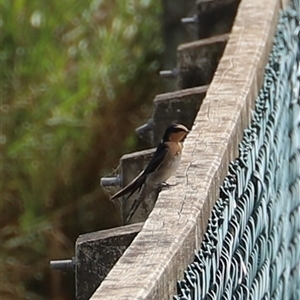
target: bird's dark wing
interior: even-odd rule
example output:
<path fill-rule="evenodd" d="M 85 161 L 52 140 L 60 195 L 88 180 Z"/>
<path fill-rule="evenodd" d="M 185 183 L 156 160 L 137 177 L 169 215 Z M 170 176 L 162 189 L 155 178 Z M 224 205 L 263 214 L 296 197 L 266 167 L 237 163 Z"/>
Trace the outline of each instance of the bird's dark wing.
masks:
<path fill-rule="evenodd" d="M 167 145 L 163 143 L 161 143 L 157 148 L 154 154 L 149 163 L 143 172 L 142 172 L 131 182 L 126 186 L 111 197 L 110 199 L 113 200 L 123 196 L 129 194 L 126 198 L 125 201 L 136 191 L 141 189 L 148 175 L 156 170 L 160 165 L 164 159 L 169 149 Z"/>
<path fill-rule="evenodd" d="M 168 146 L 164 143 L 160 143 L 157 148 L 154 154 L 146 168 L 145 167 L 144 173 L 146 176 L 158 169 L 158 168 L 161 164 L 165 158 L 169 150 Z"/>
<path fill-rule="evenodd" d="M 126 186 L 111 197 L 110 200 L 113 200 L 121 197 L 129 193 L 130 193 L 126 198 L 125 200 L 127 200 L 135 191 L 140 190 L 145 181 L 146 177 L 144 176 L 142 171 L 137 177 Z"/>

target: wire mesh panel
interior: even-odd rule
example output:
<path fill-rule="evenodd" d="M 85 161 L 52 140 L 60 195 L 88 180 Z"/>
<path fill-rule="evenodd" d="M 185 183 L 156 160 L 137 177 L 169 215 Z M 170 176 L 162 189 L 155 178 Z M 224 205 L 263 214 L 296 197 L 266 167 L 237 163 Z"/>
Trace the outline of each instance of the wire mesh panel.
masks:
<path fill-rule="evenodd" d="M 264 83 L 257 100 L 251 124 L 244 132 L 244 137 L 239 146 L 239 157 L 230 163 L 228 175 L 220 189 L 220 196 L 213 209 L 201 248 L 196 254 L 194 262 L 185 270 L 184 279 L 178 283 L 178 293 L 173 299 L 223 299 L 300 299 L 300 98 L 299 94 L 300 88 L 300 0 L 295 0 L 286 10 L 281 13 L 272 51 L 269 58 L 269 62 L 265 69 Z"/>

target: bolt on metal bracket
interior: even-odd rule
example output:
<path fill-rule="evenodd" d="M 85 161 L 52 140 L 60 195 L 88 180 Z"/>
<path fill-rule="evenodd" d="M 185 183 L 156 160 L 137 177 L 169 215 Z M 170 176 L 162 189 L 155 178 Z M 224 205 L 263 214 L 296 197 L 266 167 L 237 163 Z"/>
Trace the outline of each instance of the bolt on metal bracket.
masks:
<path fill-rule="evenodd" d="M 171 70 L 161 70 L 159 73 L 162 78 L 170 79 L 174 79 L 178 76 L 179 72 L 177 68 L 175 68 Z"/>
<path fill-rule="evenodd" d="M 50 263 L 50 268 L 54 270 L 66 271 L 70 271 L 75 272 L 76 258 L 77 257 L 72 257 L 72 259 L 58 260 L 51 260 Z"/>
<path fill-rule="evenodd" d="M 100 180 L 100 185 L 103 186 L 121 186 L 122 179 L 120 175 L 116 175 L 118 176 L 110 177 L 102 177 Z"/>

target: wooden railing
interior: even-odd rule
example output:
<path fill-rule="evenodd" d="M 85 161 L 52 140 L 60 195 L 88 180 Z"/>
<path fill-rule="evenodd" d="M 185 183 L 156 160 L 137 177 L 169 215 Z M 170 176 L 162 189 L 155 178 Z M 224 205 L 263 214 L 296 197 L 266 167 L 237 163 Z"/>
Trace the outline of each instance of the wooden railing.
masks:
<path fill-rule="evenodd" d="M 272 44 L 278 17 L 279 10 L 287 4 L 288 0 L 241 0 L 230 34 L 228 30 L 232 24 L 232 20 L 215 36 L 207 38 L 207 32 L 199 30 L 199 37 L 206 39 L 180 45 L 177 52 L 178 62 L 175 72 L 180 90 L 159 95 L 154 99 L 152 116 L 147 125 L 141 130 L 141 134 L 148 134 L 153 146 L 158 142 L 166 125 L 175 120 L 193 128 L 185 141 L 182 160 L 178 173 L 170 181 L 178 184 L 161 192 L 154 207 L 155 199 L 149 199 L 145 210 L 140 209 L 132 220 L 135 224 L 79 236 L 76 244 L 75 258 L 69 261 L 53 262 L 53 267 L 60 269 L 60 264 L 68 264 L 64 267 L 75 270 L 77 300 L 86 300 L 95 291 L 90 300 L 111 299 L 170 299 L 176 292 L 176 282 L 183 278 L 183 272 L 194 257 L 194 250 L 199 248 L 206 229 L 211 210 L 219 194 L 219 188 L 228 170 L 228 163 L 238 155 L 238 144 L 242 138 L 243 131 L 249 124 L 255 99 L 262 84 L 264 70 Z M 115 179 L 124 185 L 134 177 L 146 163 L 153 151 L 147 150 L 123 156 L 120 161 L 121 176 Z M 217 5 L 231 5 L 236 10 L 239 0 L 212 0 Z M 124 206 L 123 211 L 125 215 L 128 207 Z"/>
<path fill-rule="evenodd" d="M 225 50 L 203 102 L 194 122 L 193 129 L 185 141 L 181 166 L 174 179 L 180 184 L 161 192 L 154 208 L 142 229 L 93 295 L 91 300 L 114 299 L 170 299 L 176 291 L 176 281 L 182 278 L 184 269 L 193 260 L 194 250 L 199 247 L 206 228 L 211 209 L 218 197 L 219 187 L 228 169 L 229 162 L 237 156 L 237 146 L 242 137 L 244 128 L 249 124 L 254 101 L 262 84 L 264 70 L 273 40 L 279 10 L 287 1 L 271 0 L 242 0 Z"/>

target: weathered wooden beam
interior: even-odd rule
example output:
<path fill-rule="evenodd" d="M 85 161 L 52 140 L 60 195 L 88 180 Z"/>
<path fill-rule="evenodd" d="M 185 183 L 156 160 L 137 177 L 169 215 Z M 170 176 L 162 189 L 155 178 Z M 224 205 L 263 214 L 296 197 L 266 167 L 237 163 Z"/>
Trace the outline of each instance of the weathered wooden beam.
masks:
<path fill-rule="evenodd" d="M 142 228 L 143 223 L 138 223 L 132 225 L 124 226 L 106 230 L 80 235 L 76 241 L 75 258 L 75 272 L 76 294 L 76 300 L 85 300 L 89 299 L 114 265 L 122 255 Z"/>
<path fill-rule="evenodd" d="M 136 130 L 140 137 L 151 142 L 151 146 L 157 146 L 163 135 L 165 128 L 174 122 L 184 124 L 187 128 L 191 128 L 195 118 L 208 89 L 208 86 L 202 86 L 200 87 L 192 88 L 178 91 L 161 94 L 156 96 L 153 102 L 153 109 L 151 119 L 144 125 Z"/>
<path fill-rule="evenodd" d="M 152 116 L 153 124 L 153 145 L 157 145 L 160 141 L 163 135 L 165 128 L 174 122 L 184 124 L 187 128 L 191 129 L 202 102 L 207 92 L 208 86 L 200 86 L 202 87 L 197 87 L 179 91 L 161 94 L 156 96 L 153 102 L 153 112 Z"/>
<path fill-rule="evenodd" d="M 227 173 L 229 162 L 238 155 L 238 143 L 242 138 L 244 129 L 249 124 L 256 97 L 263 81 L 264 67 L 267 63 L 277 23 L 280 0 L 242 0 L 226 47 L 208 91 L 195 120 L 194 125 L 184 144 L 182 162 L 176 175 L 176 179 L 180 183 L 166 191 L 162 191 L 154 208 L 141 231 L 101 284 L 91 298 L 92 300 L 139 299 L 170 299 L 176 291 L 176 282 L 182 277 L 187 265 L 193 261 L 195 248 L 199 248 L 204 233 L 206 228 L 210 212 L 219 194 L 219 187 Z"/>
<path fill-rule="evenodd" d="M 200 86 L 208 85 L 211 81 L 223 52 L 229 36 L 229 32 L 224 34 L 192 42 L 181 44 L 177 49 L 177 67 L 172 70 L 165 70 L 160 72 L 161 76 L 165 77 L 176 78 L 177 80 L 177 85 L 179 89 L 185 89 Z"/>
<path fill-rule="evenodd" d="M 155 150 L 156 149 L 150 149 L 148 150 L 138 151 L 133 153 L 127 154 L 122 156 L 120 160 L 120 172 L 122 180 L 122 186 L 126 186 L 130 182 L 143 170 L 150 160 Z M 157 199 L 157 192 L 154 192 L 149 195 L 138 208 L 135 213 L 132 217 L 129 223 L 131 224 L 145 221 L 149 215 L 153 208 Z M 128 214 L 136 195 L 135 194 L 122 204 L 122 215 L 124 221 Z M 122 198 L 120 201 L 122 202 Z"/>
<path fill-rule="evenodd" d="M 197 0 L 196 3 L 198 11 L 197 18 L 197 29 L 199 38 L 205 38 L 230 32 L 235 18 L 238 6 L 239 6 L 240 0 Z"/>
<path fill-rule="evenodd" d="M 178 87 L 182 89 L 198 86 L 206 85 L 210 84 L 217 66 L 225 48 L 225 46 L 228 40 L 229 34 L 224 34 L 222 35 L 216 36 L 209 38 L 183 44 L 179 46 L 177 51 L 178 75 L 177 77 L 178 81 Z"/>
<path fill-rule="evenodd" d="M 118 192 L 116 191 L 125 186 L 133 180 L 146 166 L 150 160 L 155 150 L 155 148 L 147 150 L 139 151 L 128 154 L 123 155 L 120 159 L 118 169 L 119 174 L 115 177 L 105 177 L 101 178 L 101 185 L 104 187 L 109 187 L 110 193 Z M 157 191 L 153 191 L 138 208 L 135 213 L 130 220 L 129 224 L 145 221 L 152 210 L 154 206 L 157 199 Z M 114 200 L 120 209 L 122 220 L 124 220 L 128 214 L 136 195 L 135 193 L 134 195 L 125 201 L 124 202 L 124 197 Z M 111 186 L 118 186 L 113 192 Z"/>

